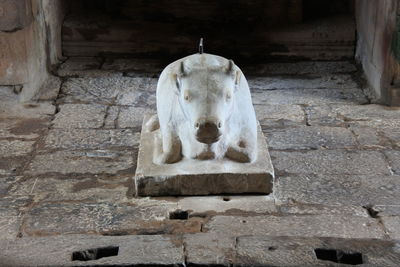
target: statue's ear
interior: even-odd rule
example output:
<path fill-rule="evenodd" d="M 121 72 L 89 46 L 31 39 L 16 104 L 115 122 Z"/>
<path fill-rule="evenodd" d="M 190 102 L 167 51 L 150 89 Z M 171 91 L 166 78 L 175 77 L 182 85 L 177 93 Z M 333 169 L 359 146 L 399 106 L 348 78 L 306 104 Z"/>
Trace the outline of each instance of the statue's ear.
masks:
<path fill-rule="evenodd" d="M 179 65 L 178 74 L 178 75 L 182 77 L 186 75 L 187 75 L 187 71 L 185 65 L 183 61 L 181 61 Z"/>
<path fill-rule="evenodd" d="M 173 74 L 173 78 L 175 82 L 176 88 L 175 92 L 178 94 L 180 93 L 181 89 L 181 79 L 178 74 Z"/>
<path fill-rule="evenodd" d="M 177 69 L 176 74 L 172 75 L 175 81 L 178 94 L 181 90 L 182 85 L 181 81 L 182 79 L 186 74 L 185 70 L 185 66 L 183 62 L 183 60 L 179 65 Z"/>
<path fill-rule="evenodd" d="M 231 76 L 234 80 L 235 81 L 235 85 L 238 85 L 240 81 L 241 75 L 241 73 L 238 68 L 237 68 L 232 60 L 229 60 L 228 64 L 226 68 L 226 73 Z"/>

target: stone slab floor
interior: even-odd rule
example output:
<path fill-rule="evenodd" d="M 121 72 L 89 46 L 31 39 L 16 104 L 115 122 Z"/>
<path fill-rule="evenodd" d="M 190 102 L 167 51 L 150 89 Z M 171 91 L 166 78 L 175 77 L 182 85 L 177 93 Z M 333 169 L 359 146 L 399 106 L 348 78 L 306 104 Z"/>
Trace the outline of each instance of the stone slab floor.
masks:
<path fill-rule="evenodd" d="M 399 266 L 400 259 L 400 110 L 373 104 L 353 62 L 306 62 L 267 64 L 245 68 L 251 88 L 255 107 L 269 146 L 276 173 L 274 194 L 269 196 L 227 196 L 135 198 L 132 178 L 135 172 L 140 129 L 143 115 L 148 111 L 155 111 L 155 93 L 157 77 L 163 66 L 155 61 L 90 58 L 71 58 L 62 64 L 43 92 L 38 103 L 19 105 L 12 87 L 0 87 L 0 266 L 151 266 L 155 265 L 312 266 L 344 266 L 348 264 L 362 264 L 366 266 Z"/>

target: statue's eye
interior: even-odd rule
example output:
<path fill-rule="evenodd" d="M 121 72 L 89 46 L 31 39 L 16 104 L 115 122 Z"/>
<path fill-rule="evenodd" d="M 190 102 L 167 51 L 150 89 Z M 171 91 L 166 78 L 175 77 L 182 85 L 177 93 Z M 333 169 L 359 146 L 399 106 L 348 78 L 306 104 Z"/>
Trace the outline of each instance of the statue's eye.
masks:
<path fill-rule="evenodd" d="M 190 96 L 188 92 L 189 91 L 185 91 L 184 96 L 184 98 L 187 102 L 188 101 L 190 100 Z"/>
<path fill-rule="evenodd" d="M 231 96 L 231 92 L 227 92 L 226 97 L 227 102 L 228 101 L 231 100 L 232 94 Z"/>

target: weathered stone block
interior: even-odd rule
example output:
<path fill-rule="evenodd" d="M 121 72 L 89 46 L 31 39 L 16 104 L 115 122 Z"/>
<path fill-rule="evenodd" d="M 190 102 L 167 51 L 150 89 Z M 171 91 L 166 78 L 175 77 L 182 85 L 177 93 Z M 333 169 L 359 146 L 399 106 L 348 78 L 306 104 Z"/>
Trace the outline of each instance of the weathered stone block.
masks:
<path fill-rule="evenodd" d="M 344 118 L 340 116 L 337 112 L 334 111 L 332 106 L 330 105 L 321 105 L 321 106 L 316 103 L 317 105 L 313 106 L 309 106 L 305 107 L 305 108 L 307 119 L 308 124 L 312 126 L 320 125 L 323 126 L 341 126 L 343 127 L 347 125 L 344 120 Z"/>
<path fill-rule="evenodd" d="M 108 150 L 90 150 L 88 151 L 59 151 L 51 153 L 36 155 L 30 164 L 27 173 L 32 174 L 59 173 L 65 174 L 72 173 L 103 173 L 114 174 L 120 171 L 132 169 L 135 165 L 133 154 L 132 152 L 127 152 Z"/>
<path fill-rule="evenodd" d="M 36 201 L 42 200 L 49 201 L 112 201 L 116 202 L 127 201 L 127 192 L 129 191 L 131 184 L 131 178 L 127 176 L 93 175 L 87 175 L 79 177 L 60 177 L 54 176 L 44 177 L 24 179 L 20 179 L 14 182 L 7 191 L 9 195 L 34 195 Z M 0 186 L 0 193 L 1 195 L 2 186 Z"/>
<path fill-rule="evenodd" d="M 382 217 L 382 220 L 384 225 L 388 232 L 389 236 L 393 239 L 400 239 L 400 216 L 389 216 L 387 217 Z"/>
<path fill-rule="evenodd" d="M 98 105 L 74 104 L 66 104 L 60 106 L 60 112 L 56 114 L 56 116 L 53 122 L 53 128 L 98 128 L 102 127 L 104 119 L 106 112 L 106 106 Z"/>
<path fill-rule="evenodd" d="M 22 119 L 12 118 L 2 118 L 0 121 L 0 138 L 9 139 L 15 139 L 32 140 L 38 138 L 41 132 L 48 127 L 51 118 L 43 119 L 37 119 L 33 118 L 29 119 L 20 118 Z"/>
<path fill-rule="evenodd" d="M 304 104 L 313 105 L 334 103 L 343 104 L 363 104 L 368 103 L 368 100 L 360 89 L 347 89 L 343 90 L 339 89 L 324 90 L 318 89 L 293 89 L 289 90 L 252 90 L 252 97 L 254 105 L 265 104 L 277 105 L 290 104 Z"/>
<path fill-rule="evenodd" d="M 30 198 L 26 196 L 19 196 L 17 197 L 8 197 L 0 198 L 0 212 L 2 215 L 0 218 L 0 225 L 1 233 L 0 240 L 15 240 L 19 232 L 20 226 L 22 221 L 21 214 L 31 202 Z"/>
<path fill-rule="evenodd" d="M 391 144 L 395 146 L 399 149 L 400 149 L 400 128 L 396 128 L 397 127 L 393 128 L 385 128 L 381 129 L 382 134 L 387 138 L 389 139 Z"/>
<path fill-rule="evenodd" d="M 9 32 L 16 31 L 20 30 L 28 25 L 32 22 L 33 18 L 33 14 L 32 9 L 31 2 L 27 0 L 21 0 L 17 1 L 11 0 L 0 0 L 0 31 L 4 31 Z"/>
<path fill-rule="evenodd" d="M 67 61 L 60 65 L 59 69 L 57 71 L 58 75 L 63 77 L 68 76 L 78 76 L 83 72 L 85 71 L 99 69 L 101 65 L 101 59 L 96 57 L 72 57 L 67 60 Z"/>
<path fill-rule="evenodd" d="M 137 128 L 141 127 L 143 120 L 144 117 L 146 113 L 154 112 L 156 110 L 152 109 L 143 107 L 120 107 L 120 110 L 117 122 L 117 127 L 120 128 Z"/>
<path fill-rule="evenodd" d="M 375 205 L 371 206 L 372 210 L 376 212 L 378 217 L 396 216 L 400 216 L 400 204 L 392 204 L 384 205 L 386 204 L 381 205 L 377 204 L 379 205 Z"/>
<path fill-rule="evenodd" d="M 261 126 L 274 127 L 278 127 L 290 125 L 305 125 L 305 115 L 303 110 L 301 106 L 297 105 L 254 105 L 256 116 L 259 121 Z"/>
<path fill-rule="evenodd" d="M 400 150 L 389 150 L 384 152 L 389 162 L 389 166 L 392 172 L 393 172 L 398 175 L 400 174 Z"/>
<path fill-rule="evenodd" d="M 282 204 L 280 199 L 276 199 L 276 205 L 278 205 L 279 212 L 283 215 L 324 215 L 322 214 L 332 215 L 340 217 L 354 216 L 357 217 L 370 217 L 367 210 L 361 206 L 346 204 L 347 205 L 341 204 L 332 206 L 331 203 L 321 204 L 297 202 L 297 199 L 290 199 L 290 202 L 287 204 Z"/>
<path fill-rule="evenodd" d="M 22 169 L 25 163 L 26 159 L 22 157 L 2 157 L 0 160 L 0 175 L 10 176 L 15 175 L 18 171 Z"/>
<path fill-rule="evenodd" d="M 24 141 L 16 140 L 10 141 L 4 140 L 0 140 L 0 153 L 1 157 L 5 155 L 8 157 L 19 156 L 24 156 L 30 153 L 33 149 L 34 141 Z"/>
<path fill-rule="evenodd" d="M 343 105 L 343 103 L 333 103 L 333 105 L 328 105 L 312 107 L 307 107 L 306 109 L 309 114 L 309 122 L 311 125 L 316 124 L 330 124 L 336 122 L 345 122 L 350 125 L 367 127 L 378 128 L 400 128 L 400 108 L 382 106 L 374 104 L 362 105 Z"/>
<path fill-rule="evenodd" d="M 274 199 L 272 196 L 249 196 L 210 196 L 188 197 L 184 197 L 178 200 L 178 205 L 179 209 L 183 210 L 190 211 L 190 213 L 199 214 L 209 213 L 209 214 L 225 212 L 233 212 L 235 211 L 240 212 L 263 213 L 272 213 L 277 212 Z"/>
<path fill-rule="evenodd" d="M 59 94 L 61 87 L 62 82 L 60 78 L 55 76 L 49 76 L 44 82 L 42 86 L 40 88 L 37 97 L 38 100 L 43 101 L 51 101 L 56 100 Z"/>
<path fill-rule="evenodd" d="M 13 187 L 21 177 L 19 176 L 6 176 L 4 177 L 0 177 L 0 197 L 6 195 L 8 195 L 11 187 Z"/>
<path fill-rule="evenodd" d="M 94 78 L 115 77 L 122 77 L 124 73 L 120 72 L 100 69 L 103 59 L 99 57 L 88 57 L 85 56 L 81 57 L 71 57 L 62 64 L 60 66 L 57 71 L 58 76 L 69 78 Z"/>
<path fill-rule="evenodd" d="M 373 174 L 378 175 L 391 175 L 385 159 L 382 153 L 375 151 L 356 151 L 334 150 L 312 150 L 314 151 L 300 152 L 289 152 L 271 151 L 271 155 L 276 172 L 282 174 L 327 174 L 335 175 L 339 174 L 344 175 L 369 175 Z"/>
<path fill-rule="evenodd" d="M 302 126 L 298 127 L 279 129 L 275 129 L 267 130 L 267 136 L 268 144 L 271 149 L 284 150 L 317 149 L 335 149 L 356 147 L 355 139 L 350 130 L 339 127 L 316 127 Z"/>
<path fill-rule="evenodd" d="M 356 139 L 359 146 L 363 148 L 384 148 L 385 146 L 389 146 L 388 142 L 385 142 L 385 141 L 378 130 L 373 128 L 360 126 L 362 127 L 354 126 L 349 127 L 354 134 Z"/>
<path fill-rule="evenodd" d="M 120 105 L 134 106 L 137 107 L 151 108 L 155 109 L 156 105 L 156 96 L 155 92 L 148 91 L 144 90 L 130 90 L 132 91 L 122 92 L 119 96 L 117 102 Z"/>
<path fill-rule="evenodd" d="M 64 103 L 82 103 L 91 104 L 96 103 L 100 104 L 109 105 L 114 103 L 116 98 L 122 89 L 122 88 L 127 87 L 127 90 L 135 90 L 132 83 L 130 78 L 123 77 L 119 75 L 113 75 L 111 76 L 96 77 L 74 78 L 69 78 L 63 85 L 61 89 L 62 97 L 57 101 Z"/>
<path fill-rule="evenodd" d="M 23 229 L 24 233 L 31 236 L 38 235 L 85 233 L 109 234 L 109 235 L 121 233 L 130 234 L 137 234 L 146 230 L 150 232 L 152 227 L 159 227 L 158 231 L 163 231 L 162 226 L 157 224 L 167 219 L 170 213 L 176 209 L 176 203 L 164 201 L 157 201 L 144 198 L 136 200 L 124 202 L 117 202 L 113 201 L 109 202 L 95 200 L 91 202 L 85 201 L 73 201 L 41 202 L 30 209 L 24 216 L 25 224 Z"/>
<path fill-rule="evenodd" d="M 202 195 L 228 193 L 232 194 L 241 193 L 259 193 L 268 194 L 272 192 L 272 186 L 274 174 L 273 168 L 270 160 L 266 142 L 259 126 L 258 129 L 258 155 L 257 160 L 253 163 L 239 163 L 227 160 L 197 161 L 186 159 L 174 164 L 169 164 L 157 165 L 153 163 L 153 159 L 154 141 L 158 133 L 159 129 L 149 132 L 145 129 L 150 116 L 146 116 L 143 122 L 141 138 L 139 150 L 138 165 L 135 176 L 136 195 L 143 196 L 178 195 Z"/>
<path fill-rule="evenodd" d="M 138 147 L 140 134 L 132 131 L 131 129 L 115 129 L 111 130 L 95 129 L 51 129 L 45 139 L 45 149 L 103 149 L 121 147 Z"/>
<path fill-rule="evenodd" d="M 123 266 L 138 265 L 153 266 L 164 265 L 177 266 L 184 262 L 183 247 L 180 239 L 168 236 L 155 235 L 139 236 L 112 236 L 78 235 L 70 235 L 60 236 L 28 238 L 24 237 L 13 242 L 0 241 L 0 247 L 2 247 L 2 266 L 86 266 L 90 265 L 103 266 Z M 80 252 L 83 256 L 85 251 L 98 249 L 101 248 L 116 248 L 115 255 L 111 255 L 96 259 L 95 255 L 86 252 L 87 261 L 72 260 L 72 256 L 74 252 Z"/>
<path fill-rule="evenodd" d="M 289 203 L 293 201 L 299 203 L 305 203 L 337 206 L 348 205 L 366 206 L 379 205 L 395 205 L 400 202 L 400 196 L 398 193 L 400 189 L 400 177 L 389 175 L 329 175 L 309 175 L 303 174 L 301 175 L 294 175 L 281 177 L 275 182 L 274 195 L 278 202 Z"/>
<path fill-rule="evenodd" d="M 120 111 L 120 107 L 118 106 L 110 106 L 107 111 L 107 113 L 104 122 L 104 128 L 113 129 L 117 128 L 117 122 Z"/>
<path fill-rule="evenodd" d="M 216 216 L 204 225 L 203 229 L 209 233 L 226 235 L 227 236 L 260 235 L 271 236 L 328 237 L 355 238 L 372 238 L 385 239 L 385 234 L 378 221 L 372 218 L 351 216 L 343 217 L 332 215 L 322 214 L 324 215 L 300 215 L 278 216 L 272 215 L 250 216 Z"/>
<path fill-rule="evenodd" d="M 185 245 L 186 257 L 187 264 L 212 265 L 225 266 L 229 266 L 237 261 L 235 260 L 236 256 L 235 239 L 236 238 L 222 235 L 218 235 L 206 233 L 198 233 L 200 234 L 185 235 L 183 240 Z"/>
<path fill-rule="evenodd" d="M 0 86 L 0 118 L 35 118 L 48 119 L 48 115 L 53 115 L 55 112 L 55 107 L 52 103 L 48 101 L 38 102 L 27 102 L 21 103 L 18 95 L 14 94 L 11 86 Z"/>
<path fill-rule="evenodd" d="M 335 115 L 339 117 L 347 123 L 353 125 L 370 127 L 377 128 L 400 128 L 400 108 L 382 106 L 380 105 L 370 104 L 368 105 L 334 105 L 327 107 L 330 111 L 330 113 Z"/>
<path fill-rule="evenodd" d="M 270 77 L 254 78 L 249 80 L 249 87 L 253 90 L 278 90 L 283 89 L 287 90 L 294 89 L 351 89 L 358 88 L 357 84 L 353 80 L 351 76 L 347 74 L 339 75 L 332 75 L 314 76 L 308 76 L 306 80 L 304 77 L 298 78 L 276 77 Z"/>
<path fill-rule="evenodd" d="M 121 105 L 125 105 L 141 107 L 155 107 L 156 99 L 156 94 L 157 82 L 158 80 L 154 78 L 147 78 L 143 77 L 139 78 L 130 78 L 126 77 L 126 79 L 130 79 L 130 83 L 132 84 L 132 88 L 126 87 L 122 88 L 121 92 L 118 97 L 117 103 Z"/>
<path fill-rule="evenodd" d="M 237 238 L 237 264 L 248 266 L 346 266 L 358 264 L 363 264 L 367 266 L 395 266 L 400 259 L 400 254 L 395 241 L 391 241 L 371 239 L 358 239 L 330 238 L 304 238 L 281 236 L 282 237 L 262 236 L 246 236 Z M 327 254 L 330 252 L 330 257 L 323 257 L 324 249 Z M 316 249 L 319 249 L 322 253 L 317 255 Z M 344 253 L 349 255 L 341 257 Z M 338 256 L 335 255 L 337 250 Z"/>

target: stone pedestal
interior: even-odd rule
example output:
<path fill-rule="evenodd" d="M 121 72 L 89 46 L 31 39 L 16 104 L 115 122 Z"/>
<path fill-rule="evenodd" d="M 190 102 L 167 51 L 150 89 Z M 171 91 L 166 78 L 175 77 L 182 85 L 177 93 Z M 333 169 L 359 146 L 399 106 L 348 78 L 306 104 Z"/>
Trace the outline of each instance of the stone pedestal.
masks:
<path fill-rule="evenodd" d="M 159 129 L 147 129 L 147 123 L 151 116 L 147 115 L 144 119 L 142 128 L 136 174 L 135 178 L 136 196 L 195 195 L 226 194 L 268 194 L 272 192 L 273 184 L 274 172 L 264 135 L 261 130 L 260 126 L 258 126 L 258 159 L 253 163 L 238 163 L 227 159 L 219 160 L 202 160 L 184 159 L 177 163 L 171 164 L 158 165 L 153 163 L 154 140 L 159 136 Z"/>

